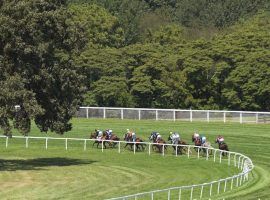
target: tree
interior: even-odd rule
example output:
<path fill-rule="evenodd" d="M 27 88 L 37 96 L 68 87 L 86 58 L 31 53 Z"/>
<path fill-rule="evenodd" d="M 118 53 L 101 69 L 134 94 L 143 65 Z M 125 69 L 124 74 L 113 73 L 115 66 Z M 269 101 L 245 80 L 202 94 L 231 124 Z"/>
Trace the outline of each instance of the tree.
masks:
<path fill-rule="evenodd" d="M 78 24 L 69 22 L 73 15 L 66 8 L 66 0 L 4 0 L 0 6 L 0 86 L 0 125 L 5 134 L 9 134 L 12 127 L 11 123 L 13 122 L 13 126 L 26 135 L 30 130 L 31 119 L 33 119 L 41 131 L 54 131 L 61 134 L 71 129 L 71 125 L 69 121 L 81 103 L 84 87 L 82 84 L 83 77 L 80 73 L 80 68 L 74 65 L 73 56 L 78 54 L 85 43 L 83 29 Z M 15 109 L 15 105 L 19 105 L 19 108 Z"/>

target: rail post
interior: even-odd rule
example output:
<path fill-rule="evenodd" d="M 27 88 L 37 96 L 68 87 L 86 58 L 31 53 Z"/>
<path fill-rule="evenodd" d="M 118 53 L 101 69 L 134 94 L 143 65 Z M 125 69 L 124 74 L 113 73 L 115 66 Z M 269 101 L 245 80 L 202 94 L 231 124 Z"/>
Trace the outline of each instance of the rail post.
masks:
<path fill-rule="evenodd" d="M 162 150 L 162 154 L 164 157 L 164 145 L 163 143 Z"/>
<path fill-rule="evenodd" d="M 181 195 L 182 191 L 180 187 L 178 195 L 178 200 L 181 200 Z"/>
<path fill-rule="evenodd" d="M 123 120 L 124 119 L 123 114 L 123 109 L 121 109 L 121 120 Z"/>
<path fill-rule="evenodd" d="M 223 153 L 224 152 L 220 151 L 220 157 L 219 161 L 221 164 L 222 159 L 222 155 Z"/>
<path fill-rule="evenodd" d="M 67 151 L 68 146 L 67 145 L 67 137 L 65 140 L 65 148 Z"/>
<path fill-rule="evenodd" d="M 188 158 L 190 158 L 190 146 L 188 146 Z"/>
<path fill-rule="evenodd" d="M 234 154 L 234 165 L 236 168 L 236 156 L 238 155 Z"/>
<path fill-rule="evenodd" d="M 228 164 L 230 167 L 230 163 L 231 157 L 230 159 L 231 155 L 230 157 L 231 153 L 229 151 L 228 153 Z"/>
<path fill-rule="evenodd" d="M 210 198 L 212 195 L 212 191 L 213 183 L 211 183 L 209 193 Z"/>
<path fill-rule="evenodd" d="M 104 144 L 103 143 L 104 143 L 102 139 L 102 152 L 104 151 Z"/>
<path fill-rule="evenodd" d="M 240 168 L 241 158 L 241 156 L 239 156 L 238 161 L 238 170 Z"/>
<path fill-rule="evenodd" d="M 214 153 L 214 163 L 216 160 L 216 154 L 217 150 L 215 148 Z"/>
<path fill-rule="evenodd" d="M 177 111 L 173 110 L 173 120 L 176 121 L 176 112 Z"/>
<path fill-rule="evenodd" d="M 6 148 L 8 148 L 8 143 L 9 137 L 6 137 Z"/>
<path fill-rule="evenodd" d="M 176 148 L 175 151 L 175 155 L 177 158 L 178 150 L 178 145 L 176 145 L 175 148 Z"/>
<path fill-rule="evenodd" d="M 207 147 L 206 151 L 207 155 L 206 156 L 206 160 L 210 159 L 209 158 L 209 149 Z"/>
<path fill-rule="evenodd" d="M 225 179 L 224 186 L 224 192 L 226 192 L 227 183 L 227 179 Z"/>
<path fill-rule="evenodd" d="M 204 186 L 203 184 L 201 187 L 200 199 L 202 199 Z"/>
<path fill-rule="evenodd" d="M 28 137 L 26 137 L 26 145 L 25 143 L 27 149 L 28 147 Z"/>
<path fill-rule="evenodd" d="M 193 198 L 193 186 L 191 187 L 190 200 L 194 199 Z"/>
<path fill-rule="evenodd" d="M 151 200 L 154 200 L 154 193 L 152 191 L 151 196 Z"/>
<path fill-rule="evenodd" d="M 209 110 L 207 112 L 207 121 L 209 124 L 210 119 Z"/>
<path fill-rule="evenodd" d="M 103 118 L 106 119 L 106 108 L 104 106 L 103 111 Z"/>
<path fill-rule="evenodd" d="M 122 152 L 121 151 L 120 149 L 121 147 L 121 143 L 122 142 L 118 141 L 118 153 Z"/>
<path fill-rule="evenodd" d="M 136 144 L 137 143 L 133 142 L 133 149 L 134 155 L 136 152 Z"/>
<path fill-rule="evenodd" d="M 151 143 L 149 143 L 148 148 L 148 153 L 150 156 L 151 152 Z"/>
<path fill-rule="evenodd" d="M 85 138 L 84 143 L 84 152 L 86 149 L 86 142 L 87 142 Z"/>
<path fill-rule="evenodd" d="M 230 188 L 232 191 L 233 187 L 234 177 L 232 177 L 231 182 L 231 188 Z"/>
<path fill-rule="evenodd" d="M 48 148 L 48 138 L 46 136 L 45 145 L 46 151 Z"/>
<path fill-rule="evenodd" d="M 240 123 L 242 124 L 243 123 L 242 112 L 240 112 Z"/>
<path fill-rule="evenodd" d="M 193 121 L 192 110 L 190 108 L 190 122 L 192 122 Z"/>
<path fill-rule="evenodd" d="M 170 188 L 168 191 L 168 200 L 170 200 L 170 195 L 171 197 L 170 192 Z"/>
<path fill-rule="evenodd" d="M 199 154 L 201 150 L 201 147 L 198 147 L 197 150 L 198 151 L 197 153 L 197 157 L 199 160 Z"/>
<path fill-rule="evenodd" d="M 218 181 L 217 194 L 221 193 L 220 192 L 220 181 Z"/>

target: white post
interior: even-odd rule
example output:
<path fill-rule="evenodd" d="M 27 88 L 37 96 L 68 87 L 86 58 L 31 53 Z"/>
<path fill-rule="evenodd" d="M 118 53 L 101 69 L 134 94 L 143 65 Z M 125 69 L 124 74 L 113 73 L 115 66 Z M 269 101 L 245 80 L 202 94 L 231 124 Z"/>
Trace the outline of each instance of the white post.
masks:
<path fill-rule="evenodd" d="M 139 108 L 138 113 L 138 117 L 140 121 L 141 119 L 141 110 Z"/>
<path fill-rule="evenodd" d="M 170 188 L 168 191 L 168 200 L 170 200 Z"/>
<path fill-rule="evenodd" d="M 151 200 L 154 200 L 154 193 L 152 191 L 151 196 Z"/>
<path fill-rule="evenodd" d="M 103 139 L 102 142 L 102 153 L 104 149 Z"/>
<path fill-rule="evenodd" d="M 88 108 L 86 108 L 86 116 L 88 120 L 89 117 Z"/>
<path fill-rule="evenodd" d="M 190 156 L 190 146 L 188 146 L 188 159 Z"/>
<path fill-rule="evenodd" d="M 173 120 L 176 121 L 176 112 L 177 111 L 173 110 Z"/>
<path fill-rule="evenodd" d="M 180 187 L 178 196 L 179 198 L 177 199 L 181 200 L 181 191 L 182 191 Z"/>
<path fill-rule="evenodd" d="M 241 186 L 242 184 L 242 180 L 243 176 L 241 174 L 240 176 L 240 181 L 239 185 Z"/>
<path fill-rule="evenodd" d="M 232 178 L 231 181 L 231 191 L 233 188 L 233 182 L 234 178 Z"/>
<path fill-rule="evenodd" d="M 84 143 L 84 152 L 86 149 L 86 142 L 87 142 L 85 138 Z"/>
<path fill-rule="evenodd" d="M 178 145 L 175 146 L 176 150 L 175 148 L 175 154 L 177 158 L 178 150 Z"/>
<path fill-rule="evenodd" d="M 215 148 L 214 153 L 214 163 L 216 160 L 216 154 L 217 150 Z"/>
<path fill-rule="evenodd" d="M 193 198 L 193 187 L 192 185 L 190 196 L 190 200 L 194 199 Z"/>
<path fill-rule="evenodd" d="M 224 192 L 226 192 L 227 180 L 228 179 L 225 179 L 224 188 Z"/>
<path fill-rule="evenodd" d="M 134 155 L 136 152 L 136 143 L 134 141 L 133 146 Z"/>
<path fill-rule="evenodd" d="M 67 151 L 67 137 L 65 140 L 65 148 Z"/>
<path fill-rule="evenodd" d="M 239 155 L 238 164 L 238 170 L 240 167 L 241 155 L 240 157 Z"/>
<path fill-rule="evenodd" d="M 105 120 L 106 116 L 106 108 L 104 106 L 103 111 L 103 117 Z"/>
<path fill-rule="evenodd" d="M 218 183 L 217 194 L 221 193 L 220 192 L 220 180 Z"/>
<path fill-rule="evenodd" d="M 242 124 L 243 121 L 242 116 L 242 112 L 240 112 L 240 123 Z"/>
<path fill-rule="evenodd" d="M 258 113 L 256 113 L 256 123 L 258 123 Z"/>
<path fill-rule="evenodd" d="M 149 156 L 151 153 L 151 144 L 149 142 L 148 151 Z"/>
<path fill-rule="evenodd" d="M 190 122 L 192 122 L 192 110 L 190 108 Z"/>
<path fill-rule="evenodd" d="M 209 122 L 210 121 L 209 110 L 207 112 L 207 122 Z"/>
<path fill-rule="evenodd" d="M 28 137 L 26 137 L 26 148 L 28 148 Z"/>
<path fill-rule="evenodd" d="M 197 149 L 198 153 L 197 152 L 197 157 L 199 160 L 199 155 L 201 148 L 199 146 Z"/>
<path fill-rule="evenodd" d="M 240 169 L 243 170 L 244 160 L 246 158 L 243 157 L 241 164 L 241 165 Z"/>
<path fill-rule="evenodd" d="M 163 143 L 162 151 L 163 157 L 164 155 L 164 145 Z"/>
<path fill-rule="evenodd" d="M 231 155 L 230 157 L 231 153 L 229 151 L 228 153 L 228 164 L 230 167 L 230 163 L 231 157 L 230 159 Z"/>
<path fill-rule="evenodd" d="M 239 179 L 238 181 L 239 177 L 237 175 L 236 186 L 237 188 L 238 186 L 238 185 Z"/>
<path fill-rule="evenodd" d="M 204 186 L 202 184 L 201 188 L 200 199 L 202 199 L 203 192 Z"/>
<path fill-rule="evenodd" d="M 220 162 L 221 164 L 222 156 L 222 151 L 220 151 Z"/>
<path fill-rule="evenodd" d="M 47 151 L 48 148 L 48 138 L 46 138 L 45 147 Z"/>
<path fill-rule="evenodd" d="M 8 147 L 8 143 L 9 137 L 6 137 L 6 149 Z"/>
<path fill-rule="evenodd" d="M 226 123 L 226 112 L 224 112 L 223 115 L 223 122 Z"/>
<path fill-rule="evenodd" d="M 211 182 L 209 193 L 210 193 L 210 198 L 212 195 L 212 184 Z"/>
<path fill-rule="evenodd" d="M 123 109 L 121 109 L 121 118 L 123 121 L 124 116 L 123 118 Z"/>
<path fill-rule="evenodd" d="M 119 140 L 118 145 L 118 153 L 120 153 L 121 149 L 120 151 L 121 146 L 121 142 Z"/>
<path fill-rule="evenodd" d="M 156 110 L 156 120 L 158 120 L 158 110 Z"/>
<path fill-rule="evenodd" d="M 206 160 L 210 159 L 209 158 L 209 149 L 207 147 L 206 151 L 207 155 L 206 156 Z"/>

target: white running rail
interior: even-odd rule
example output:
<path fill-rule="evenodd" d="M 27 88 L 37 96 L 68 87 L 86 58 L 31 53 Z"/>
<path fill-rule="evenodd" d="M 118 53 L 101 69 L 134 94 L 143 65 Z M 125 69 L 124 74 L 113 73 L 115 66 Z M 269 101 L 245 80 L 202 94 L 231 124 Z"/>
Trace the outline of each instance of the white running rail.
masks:
<path fill-rule="evenodd" d="M 249 174 L 253 170 L 254 166 L 250 158 L 240 153 L 234 152 L 229 152 L 213 148 L 199 147 L 201 150 L 205 149 L 206 153 L 205 157 L 201 156 L 199 152 L 194 155 L 198 158 L 205 158 L 206 160 L 210 160 L 210 151 L 214 152 L 213 153 L 213 162 L 222 163 L 222 161 L 227 163 L 229 166 L 233 166 L 237 168 L 242 172 L 233 176 L 205 183 L 184 186 L 174 187 L 163 189 L 156 190 L 129 195 L 115 198 L 111 198 L 108 200 L 121 200 L 136 199 L 145 198 L 153 200 L 158 194 L 163 193 L 167 193 L 167 199 L 169 200 L 172 198 L 171 193 L 177 191 L 179 200 L 182 198 L 182 191 L 186 191 L 189 190 L 189 196 L 190 200 L 195 198 L 200 199 L 213 196 L 218 195 L 223 192 L 229 191 L 236 187 L 238 187 L 242 185 L 249 180 Z M 45 149 L 49 149 L 49 140 L 62 140 L 66 151 L 68 148 L 68 141 L 83 141 L 83 149 L 86 150 L 87 146 L 87 142 L 93 141 L 97 141 L 97 139 L 68 138 L 41 137 L 35 137 L 13 136 L 11 138 L 4 136 L 0 136 L 0 138 L 5 139 L 5 146 L 7 149 L 10 144 L 10 140 L 17 139 L 21 139 L 25 140 L 25 147 L 29 149 L 29 140 L 44 140 Z M 189 159 L 192 155 L 192 150 L 195 146 L 193 145 L 175 145 L 178 146 L 187 147 L 187 156 Z M 151 156 L 151 146 L 158 143 L 140 142 L 136 142 L 136 144 L 143 144 L 149 147 L 146 152 Z M 121 153 L 121 144 L 133 143 L 132 142 L 120 141 L 112 141 L 117 143 L 116 149 Z M 101 151 L 104 152 L 104 148 L 105 142 L 113 142 L 110 140 L 101 140 Z M 165 156 L 164 146 L 176 146 L 172 144 L 164 144 L 163 146 L 161 155 Z M 199 189 L 200 191 L 199 196 L 195 197 L 194 189 Z M 222 153 L 227 153 L 227 160 L 223 159 Z M 136 147 L 137 146 L 133 145 L 133 153 L 136 154 Z M 178 156 L 177 147 L 176 149 L 175 156 Z M 209 192 L 205 192 L 208 186 Z M 214 191 L 214 186 L 216 187 L 216 191 Z"/>
<path fill-rule="evenodd" d="M 189 121 L 191 122 L 195 121 L 218 122 L 225 122 L 254 123 L 270 123 L 270 112 L 263 112 L 241 111 L 236 111 L 214 110 L 202 110 L 180 109 L 168 109 L 130 108 L 103 107 L 102 107 L 80 107 L 76 115 L 77 117 L 88 118 L 103 118 L 132 119 L 143 120 L 141 119 L 160 120 L 185 121 Z"/>

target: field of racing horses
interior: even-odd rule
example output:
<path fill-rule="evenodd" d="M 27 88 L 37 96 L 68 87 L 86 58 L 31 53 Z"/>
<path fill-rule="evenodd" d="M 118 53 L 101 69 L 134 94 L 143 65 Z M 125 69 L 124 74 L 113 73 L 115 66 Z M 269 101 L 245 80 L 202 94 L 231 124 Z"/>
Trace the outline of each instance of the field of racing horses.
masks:
<path fill-rule="evenodd" d="M 68 150 L 65 150 L 64 141 L 49 141 L 47 151 L 44 140 L 29 140 L 29 148 L 25 149 L 25 141 L 20 139 L 10 139 L 8 149 L 5 148 L 5 140 L 0 137 L 0 199 L 103 199 L 169 187 L 202 183 L 227 177 L 239 172 L 232 167 L 228 167 L 227 162 L 219 164 L 201 159 L 193 158 L 189 159 L 183 155 L 175 157 L 171 148 L 166 151 L 164 157 L 154 151 L 149 157 L 147 148 L 144 152 L 138 152 L 134 155 L 130 150 L 121 148 L 120 155 L 116 149 L 106 149 L 102 154 L 101 149 L 92 148 L 92 142 L 87 143 L 87 150 L 83 151 L 83 141 L 68 141 Z M 205 135 L 215 148 L 214 139 L 219 134 L 223 134 L 230 150 L 242 153 L 250 157 L 255 165 L 255 169 L 250 177 L 250 181 L 238 189 L 211 198 L 214 199 L 270 199 L 270 124 L 209 123 L 203 122 L 186 122 L 152 121 L 148 120 L 142 121 L 106 119 L 73 119 L 73 130 L 62 136 L 50 133 L 42 135 L 34 125 L 29 136 L 73 137 L 88 138 L 95 128 L 104 129 L 111 128 L 121 139 L 127 128 L 135 131 L 137 136 L 146 141 L 152 131 L 159 131 L 167 141 L 169 131 L 178 131 L 187 143 L 191 145 L 191 135 L 195 130 Z M 182 199 L 187 199 L 190 192 L 187 191 L 183 193 Z M 194 198 L 198 198 L 199 191 L 194 190 Z M 166 199 L 166 192 L 157 199 Z"/>

